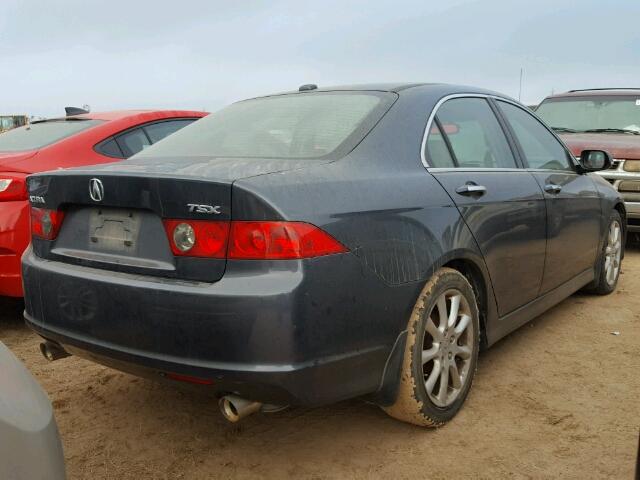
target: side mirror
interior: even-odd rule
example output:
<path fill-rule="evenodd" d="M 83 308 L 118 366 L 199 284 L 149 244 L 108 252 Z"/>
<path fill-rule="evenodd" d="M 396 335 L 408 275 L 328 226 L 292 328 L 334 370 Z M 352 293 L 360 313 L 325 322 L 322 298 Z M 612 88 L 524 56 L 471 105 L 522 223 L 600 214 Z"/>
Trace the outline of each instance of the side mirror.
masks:
<path fill-rule="evenodd" d="M 582 172 L 592 172 L 609 169 L 612 164 L 612 158 L 608 152 L 601 150 L 583 150 L 581 153 L 579 162 Z"/>

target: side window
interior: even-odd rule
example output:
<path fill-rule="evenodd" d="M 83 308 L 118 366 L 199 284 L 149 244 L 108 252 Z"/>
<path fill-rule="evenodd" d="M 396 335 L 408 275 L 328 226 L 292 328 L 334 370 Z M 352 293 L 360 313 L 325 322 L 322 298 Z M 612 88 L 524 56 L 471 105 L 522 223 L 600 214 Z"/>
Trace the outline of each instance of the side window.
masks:
<path fill-rule="evenodd" d="M 143 127 L 152 143 L 155 143 L 161 140 L 167 136 L 192 123 L 195 119 L 182 119 L 178 120 L 164 121 L 150 124 Z"/>
<path fill-rule="evenodd" d="M 110 138 L 96 145 L 95 150 L 99 153 L 110 157 L 119 158 L 125 158 L 114 138 Z"/>
<path fill-rule="evenodd" d="M 445 102 L 439 109 L 436 115 L 448 139 L 459 167 L 476 168 L 517 168 L 513 154 L 502 129 L 496 117 L 488 103 L 484 98 L 457 98 Z"/>
<path fill-rule="evenodd" d="M 432 125 L 430 132 L 427 138 L 426 147 L 429 165 L 438 168 L 453 168 L 455 165 L 440 129 L 436 121 Z"/>
<path fill-rule="evenodd" d="M 539 169 L 566 170 L 572 170 L 567 151 L 555 137 L 534 117 L 524 110 L 510 103 L 498 101 L 499 106 L 507 120 L 511 126 L 520 145 L 530 168 Z"/>
<path fill-rule="evenodd" d="M 127 158 L 141 151 L 150 145 L 151 143 L 144 131 L 140 128 L 136 128 L 120 135 L 116 137 L 116 140 L 126 159 Z"/>

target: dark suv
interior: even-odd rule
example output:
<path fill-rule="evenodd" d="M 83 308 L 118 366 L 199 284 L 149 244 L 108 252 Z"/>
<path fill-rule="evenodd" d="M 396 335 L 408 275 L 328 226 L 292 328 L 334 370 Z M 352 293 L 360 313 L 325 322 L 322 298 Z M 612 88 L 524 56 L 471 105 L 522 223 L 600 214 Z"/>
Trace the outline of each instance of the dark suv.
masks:
<path fill-rule="evenodd" d="M 628 230 L 632 232 L 640 232 L 640 88 L 609 88 L 607 89 L 573 90 L 566 93 L 551 96 L 544 99 L 535 112 L 561 136 L 574 155 L 579 156 L 581 151 L 588 149 L 602 149 L 608 151 L 614 158 L 611 168 L 599 173 L 611 183 L 624 197 L 627 212 Z"/>

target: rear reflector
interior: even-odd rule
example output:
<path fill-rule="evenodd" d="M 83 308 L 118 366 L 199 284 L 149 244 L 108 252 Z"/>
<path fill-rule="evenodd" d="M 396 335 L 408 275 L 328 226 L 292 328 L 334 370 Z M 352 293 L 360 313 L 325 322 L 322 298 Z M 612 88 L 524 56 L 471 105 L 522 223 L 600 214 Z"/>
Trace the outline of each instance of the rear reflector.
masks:
<path fill-rule="evenodd" d="M 8 201 L 27 200 L 27 191 L 25 177 L 24 175 L 16 174 L 8 174 L 0 173 L 0 201 Z"/>
<path fill-rule="evenodd" d="M 211 385 L 214 383 L 213 380 L 190 376 L 173 373 L 166 373 L 165 376 L 170 379 L 183 382 L 202 385 Z"/>
<path fill-rule="evenodd" d="M 347 252 L 346 248 L 331 236 L 316 226 L 302 222 L 289 222 L 269 221 L 257 222 L 249 221 L 215 222 L 184 220 L 164 220 L 164 224 L 173 254 L 177 256 L 240 259 L 294 259 L 307 258 Z"/>
<path fill-rule="evenodd" d="M 58 234 L 64 218 L 64 212 L 60 211 L 39 208 L 31 207 L 31 229 L 32 235 L 41 238 L 48 240 L 52 240 L 56 238 Z"/>

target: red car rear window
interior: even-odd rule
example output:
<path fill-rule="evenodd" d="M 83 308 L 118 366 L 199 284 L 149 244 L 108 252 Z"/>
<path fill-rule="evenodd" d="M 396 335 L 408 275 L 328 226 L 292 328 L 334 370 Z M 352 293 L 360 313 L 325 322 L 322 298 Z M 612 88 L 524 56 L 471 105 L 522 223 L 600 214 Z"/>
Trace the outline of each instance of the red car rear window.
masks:
<path fill-rule="evenodd" d="M 34 150 L 44 147 L 82 131 L 102 123 L 102 120 L 84 120 L 77 119 L 73 120 L 51 120 L 40 122 L 17 128 L 8 131 L 0 134 L 0 152 L 14 152 Z"/>

